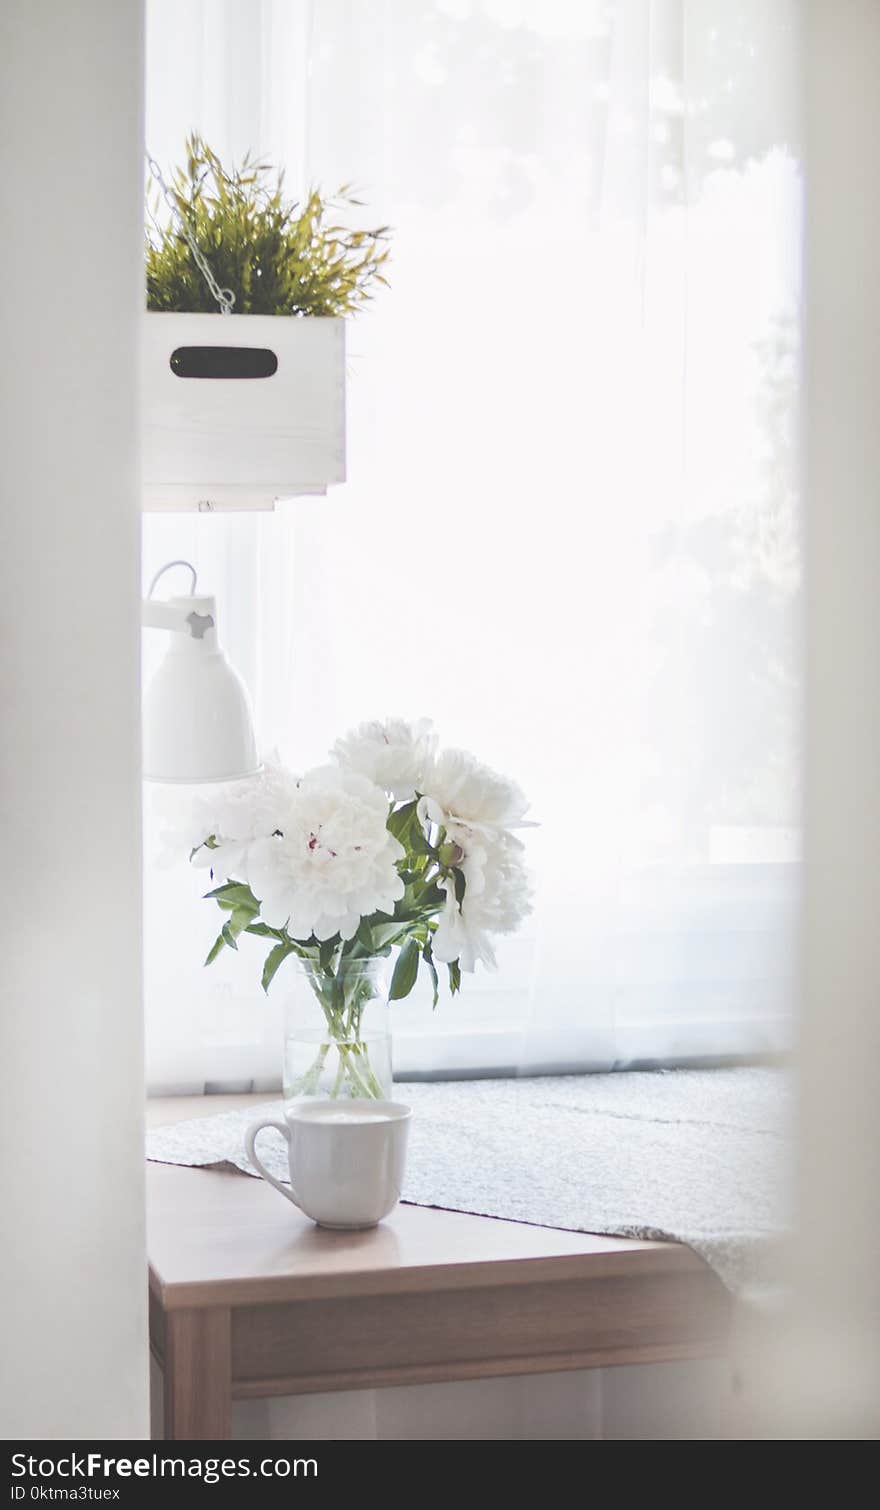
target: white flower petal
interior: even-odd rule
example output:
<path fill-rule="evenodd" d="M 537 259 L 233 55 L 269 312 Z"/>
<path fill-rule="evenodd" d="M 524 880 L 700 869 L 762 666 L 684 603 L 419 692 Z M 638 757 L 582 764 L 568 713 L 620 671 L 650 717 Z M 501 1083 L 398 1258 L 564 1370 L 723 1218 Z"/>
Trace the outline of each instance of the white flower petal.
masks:
<path fill-rule="evenodd" d="M 395 718 L 362 723 L 334 744 L 333 754 L 343 768 L 366 776 L 396 801 L 408 801 L 424 787 L 425 776 L 436 746 L 436 735 L 429 720 L 422 719 L 412 723 Z"/>
<path fill-rule="evenodd" d="M 435 759 L 430 773 L 427 792 L 444 811 L 448 818 L 460 820 L 472 825 L 486 825 L 490 830 L 519 826 L 529 805 L 519 788 L 465 751 L 447 748 Z"/>
<path fill-rule="evenodd" d="M 418 819 L 423 829 L 427 832 L 429 824 L 444 825 L 447 820 L 447 816 L 441 805 L 433 798 L 429 796 L 421 796 L 417 804 L 416 811 Z"/>
<path fill-rule="evenodd" d="M 403 850 L 387 829 L 388 803 L 383 791 L 361 774 L 330 766 L 316 769 L 302 778 L 287 812 L 283 834 L 254 841 L 248 855 L 249 880 L 266 916 L 267 905 L 275 918 L 284 911 L 292 937 L 306 941 L 312 934 L 323 940 L 339 932 L 348 939 L 355 933 L 361 917 L 386 907 L 392 910 L 394 900 L 403 894 L 404 887 L 395 865 Z"/>

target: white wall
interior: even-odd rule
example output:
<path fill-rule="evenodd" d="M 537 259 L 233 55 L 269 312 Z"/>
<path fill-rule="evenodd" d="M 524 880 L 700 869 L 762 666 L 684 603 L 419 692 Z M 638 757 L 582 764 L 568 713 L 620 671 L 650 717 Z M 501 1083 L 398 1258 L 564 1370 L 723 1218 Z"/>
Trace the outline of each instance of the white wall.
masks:
<path fill-rule="evenodd" d="M 791 1331 L 764 1367 L 764 1430 L 775 1437 L 875 1438 L 880 1430 L 880 1029 L 880 284 L 880 190 L 875 149 L 880 136 L 880 7 L 875 0 L 811 0 L 806 8 L 807 200 L 806 330 L 808 373 L 805 431 L 808 593 L 806 895 L 804 939 L 805 1000 L 800 1050 L 801 1104 L 798 1192 L 798 1235 L 792 1273 L 796 1301 Z"/>
<path fill-rule="evenodd" d="M 0 1248 L 3 1354 L 2 1430 L 8 1438 L 115 1438 L 145 1434 L 147 1414 L 141 1128 L 142 1091 L 139 826 L 138 527 L 136 340 L 142 296 L 142 15 L 137 0 L 4 0 L 0 20 L 0 412 L 2 515 L 0 566 L 2 921 L 0 925 L 0 1109 L 3 1234 Z"/>

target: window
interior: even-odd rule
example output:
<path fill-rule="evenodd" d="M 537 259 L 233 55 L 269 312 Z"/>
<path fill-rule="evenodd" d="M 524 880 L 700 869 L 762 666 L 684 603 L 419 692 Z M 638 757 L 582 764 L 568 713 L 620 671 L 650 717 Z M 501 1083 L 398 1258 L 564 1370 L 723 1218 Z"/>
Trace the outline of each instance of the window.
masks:
<path fill-rule="evenodd" d="M 364 220 L 394 226 L 390 287 L 349 329 L 349 481 L 323 498 L 302 498 L 267 516 L 146 516 L 144 578 L 169 557 L 189 554 L 221 599 L 228 650 L 253 691 L 261 737 L 297 767 L 315 763 L 352 722 L 390 712 L 433 716 L 445 741 L 466 746 L 522 783 L 541 827 L 528 838 L 537 888 L 534 918 L 502 952 L 498 975 L 476 975 L 455 1002 L 412 998 L 396 1012 L 398 1073 L 552 1070 L 751 1053 L 785 1044 L 797 896 L 800 526 L 795 474 L 800 202 L 794 4 L 562 0 L 315 0 L 298 4 L 150 0 L 147 141 L 164 164 L 177 160 L 186 130 L 197 124 L 222 153 L 254 148 L 287 167 L 288 186 L 356 182 L 368 203 Z M 245 950 L 201 969 L 216 923 L 185 863 L 163 869 L 148 859 L 146 928 L 149 1077 L 162 1088 L 272 1081 L 278 1072 L 280 973 L 267 1004 Z"/>

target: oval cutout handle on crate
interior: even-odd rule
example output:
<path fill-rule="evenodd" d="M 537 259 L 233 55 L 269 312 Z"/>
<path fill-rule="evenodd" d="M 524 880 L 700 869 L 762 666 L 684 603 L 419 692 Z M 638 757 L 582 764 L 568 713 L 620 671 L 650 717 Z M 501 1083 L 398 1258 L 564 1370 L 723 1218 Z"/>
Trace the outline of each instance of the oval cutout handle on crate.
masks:
<path fill-rule="evenodd" d="M 278 371 L 278 358 L 274 352 L 266 348 L 223 346 L 181 346 L 173 351 L 169 360 L 170 367 L 177 377 L 199 379 L 264 379 L 272 376 Z"/>

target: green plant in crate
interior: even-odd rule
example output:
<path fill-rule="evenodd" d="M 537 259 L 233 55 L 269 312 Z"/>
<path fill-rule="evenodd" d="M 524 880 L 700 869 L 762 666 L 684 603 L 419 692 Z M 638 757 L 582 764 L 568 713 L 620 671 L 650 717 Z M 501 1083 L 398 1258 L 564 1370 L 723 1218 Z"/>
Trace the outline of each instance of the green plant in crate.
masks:
<path fill-rule="evenodd" d="M 335 216 L 362 205 L 345 185 L 330 199 L 314 187 L 301 205 L 285 197 L 283 173 L 247 155 L 239 165 L 225 166 L 198 133 L 187 138 L 185 167 L 175 169 L 169 189 L 180 222 L 163 223 L 158 216 L 160 197 L 155 187 L 148 193 L 146 259 L 148 309 L 167 312 L 216 312 L 216 301 L 191 253 L 184 226 L 209 265 L 218 284 L 235 294 L 234 311 L 240 314 L 319 316 L 344 316 L 357 312 L 371 299 L 376 284 L 387 284 L 383 270 L 389 255 L 387 225 L 365 231 L 335 223 Z"/>

